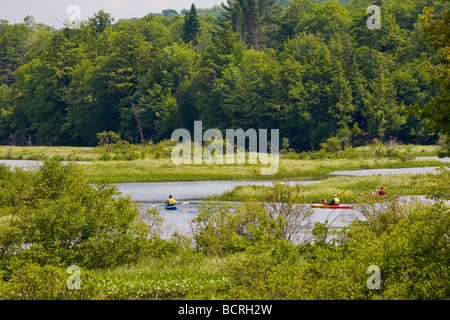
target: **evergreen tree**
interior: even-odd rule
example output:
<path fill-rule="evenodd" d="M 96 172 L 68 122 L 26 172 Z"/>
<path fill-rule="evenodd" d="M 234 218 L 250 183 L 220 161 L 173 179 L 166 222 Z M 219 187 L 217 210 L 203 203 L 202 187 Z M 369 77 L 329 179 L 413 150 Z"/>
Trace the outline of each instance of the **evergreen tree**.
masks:
<path fill-rule="evenodd" d="M 256 49 L 259 49 L 264 46 L 268 46 L 278 41 L 278 37 L 277 33 L 282 8 L 277 0 L 227 0 L 227 5 L 222 3 L 222 7 L 225 11 L 220 19 L 222 23 L 226 21 L 231 21 L 235 32 L 239 34 L 240 39 Z"/>
<path fill-rule="evenodd" d="M 182 30 L 183 30 L 182 37 L 183 41 L 187 43 L 191 41 L 193 42 L 193 45 L 197 45 L 198 33 L 199 35 L 200 29 L 200 23 L 197 14 L 196 9 L 194 4 L 192 4 L 190 10 L 186 12 L 185 17 L 185 19 Z"/>

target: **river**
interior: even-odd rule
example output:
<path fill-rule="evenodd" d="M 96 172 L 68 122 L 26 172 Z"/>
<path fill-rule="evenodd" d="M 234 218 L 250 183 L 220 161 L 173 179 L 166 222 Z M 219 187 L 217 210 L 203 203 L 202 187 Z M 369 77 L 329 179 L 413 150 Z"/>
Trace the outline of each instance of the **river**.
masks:
<path fill-rule="evenodd" d="M 175 231 L 182 234 L 191 235 L 192 229 L 190 221 L 198 215 L 198 207 L 202 201 L 201 199 L 209 196 L 222 194 L 227 191 L 232 190 L 235 186 L 248 184 L 257 185 L 271 185 L 272 181 L 196 181 L 192 182 L 165 182 L 143 183 L 121 183 L 117 184 L 120 192 L 131 195 L 132 199 L 141 204 L 141 210 L 146 210 L 156 206 L 159 210 L 164 221 L 163 236 L 168 237 Z M 311 217 L 309 229 L 311 229 L 315 222 L 320 222 L 325 223 L 326 219 L 332 223 L 330 227 L 339 229 L 348 225 L 356 219 L 365 219 L 357 210 L 341 209 L 334 210 L 328 209 L 321 209 L 313 208 L 313 214 Z M 421 173 L 436 173 L 436 167 L 429 167 L 425 168 L 376 169 L 367 170 L 337 171 L 331 173 L 337 175 L 355 175 L 359 176 L 378 174 Z M 164 207 L 164 203 L 170 193 L 179 202 L 178 211 L 166 210 Z M 313 181 L 289 181 L 290 184 L 298 183 L 303 184 L 313 183 Z M 449 157 L 442 160 L 449 163 Z"/>
<path fill-rule="evenodd" d="M 140 204 L 142 211 L 157 207 L 164 221 L 161 231 L 162 237 L 167 238 L 174 232 L 188 236 L 192 233 L 191 220 L 199 214 L 198 208 L 201 203 L 203 198 L 214 195 L 218 195 L 233 189 L 235 186 L 248 184 L 257 185 L 264 185 L 268 186 L 272 185 L 272 181 L 196 181 L 194 182 L 165 182 L 143 183 L 118 183 L 117 185 L 120 192 L 131 196 L 134 201 Z M 342 209 L 335 210 L 327 209 L 318 209 L 314 208 L 308 228 L 310 230 L 313 226 L 315 222 L 320 222 L 325 223 L 326 219 L 332 223 L 331 228 L 341 228 L 351 223 L 356 218 L 364 218 L 354 210 Z M 172 194 L 179 204 L 178 210 L 174 211 L 165 209 L 164 203 L 170 193 Z M 289 185 L 297 183 L 304 184 L 313 183 L 313 181 L 288 181 Z M 308 233 L 301 236 L 308 237 Z"/>
<path fill-rule="evenodd" d="M 169 237 L 175 231 L 181 234 L 189 235 L 192 231 L 190 222 L 194 217 L 198 215 L 198 207 L 204 197 L 218 195 L 233 189 L 235 186 L 248 184 L 257 185 L 271 185 L 272 181 L 230 181 L 220 180 L 218 181 L 163 182 L 139 183 L 118 183 L 117 185 L 120 192 L 131 196 L 132 200 L 140 204 L 142 212 L 156 206 L 160 212 L 162 218 L 165 220 L 162 229 L 163 237 Z M 336 210 L 324 209 L 312 209 L 313 213 L 310 223 L 310 228 L 317 222 L 333 221 L 332 228 L 341 228 L 349 224 L 357 218 L 361 219 L 363 218 L 356 210 L 340 209 Z M 436 172 L 436 167 L 428 167 L 424 168 L 377 169 L 343 171 L 337 171 L 330 173 L 336 175 L 355 175 L 359 176 L 377 174 L 420 173 Z M 19 167 L 32 169 L 37 167 L 42 164 L 42 161 L 23 160 L 0 160 L 0 162 L 11 166 L 11 168 Z M 164 203 L 170 193 L 179 202 L 179 207 L 177 211 L 165 210 Z M 314 181 L 289 181 L 290 184 L 297 183 L 306 184 Z M 449 162 L 449 158 L 444 158 L 442 162 Z"/>

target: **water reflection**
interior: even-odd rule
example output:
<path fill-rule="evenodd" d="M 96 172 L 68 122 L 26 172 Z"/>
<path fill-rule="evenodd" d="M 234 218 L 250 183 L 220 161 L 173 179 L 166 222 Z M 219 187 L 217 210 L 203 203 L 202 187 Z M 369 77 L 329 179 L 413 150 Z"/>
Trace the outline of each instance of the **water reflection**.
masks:
<path fill-rule="evenodd" d="M 203 201 L 199 200 L 181 202 L 176 211 L 164 209 L 164 205 L 159 202 L 139 202 L 141 206 L 141 210 L 144 211 L 153 207 L 157 207 L 164 221 L 162 228 L 162 238 L 168 238 L 175 232 L 188 236 L 192 236 L 192 225 L 191 220 L 197 216 L 199 212 L 199 205 Z M 328 209 L 312 208 L 313 213 L 309 220 L 309 224 L 304 226 L 301 229 L 305 237 L 309 236 L 315 222 L 325 223 L 328 219 L 328 224 L 331 225 L 331 229 L 341 229 L 342 227 L 347 226 L 356 219 L 365 219 L 357 210 L 337 209 Z M 236 205 L 239 203 L 231 203 Z M 307 234 L 304 232 L 308 230 Z"/>

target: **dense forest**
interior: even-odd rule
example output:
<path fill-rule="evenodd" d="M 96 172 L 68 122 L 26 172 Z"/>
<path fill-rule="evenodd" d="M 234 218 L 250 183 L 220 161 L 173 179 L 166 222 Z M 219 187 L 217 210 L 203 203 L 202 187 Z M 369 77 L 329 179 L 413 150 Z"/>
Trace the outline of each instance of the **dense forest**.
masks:
<path fill-rule="evenodd" d="M 98 145 L 97 132 L 110 131 L 118 133 L 124 139 L 134 143 L 169 139 L 176 128 L 193 129 L 194 120 L 202 120 L 204 128 L 280 129 L 280 134 L 296 151 L 316 150 L 328 139 L 339 139 L 343 147 L 362 145 L 374 139 L 395 139 L 407 143 L 429 144 L 437 142 L 439 126 L 434 126 L 429 114 L 439 114 L 439 106 L 448 103 L 448 94 L 436 82 L 433 67 L 450 60 L 439 59 L 438 42 L 430 33 L 427 39 L 427 24 L 440 19 L 450 7 L 450 2 L 437 0 L 331 1 L 296 0 L 229 0 L 210 9 L 196 9 L 195 4 L 179 13 L 174 10 L 164 10 L 162 14 L 149 14 L 141 18 L 116 21 L 108 12 L 100 11 L 76 28 L 65 27 L 59 30 L 35 21 L 32 16 L 25 17 L 23 23 L 11 24 L 6 20 L 0 20 L 0 138 L 3 144 L 26 144 L 89 146 Z M 373 3 L 381 7 L 381 29 L 369 29 L 367 7 Z M 441 122 L 448 123 L 448 114 L 442 109 Z"/>

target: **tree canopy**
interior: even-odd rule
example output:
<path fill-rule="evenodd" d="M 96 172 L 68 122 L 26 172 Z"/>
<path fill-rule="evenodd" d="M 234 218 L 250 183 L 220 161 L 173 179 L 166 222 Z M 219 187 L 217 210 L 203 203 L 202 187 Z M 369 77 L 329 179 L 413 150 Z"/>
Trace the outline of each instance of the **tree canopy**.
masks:
<path fill-rule="evenodd" d="M 341 147 L 361 145 L 375 138 L 384 139 L 394 138 L 407 143 L 434 143 L 438 138 L 437 132 L 448 134 L 448 84 L 449 2 L 436 0 L 385 1 L 377 3 L 381 10 L 381 29 L 368 29 L 366 23 L 370 16 L 366 10 L 371 3 L 363 0 L 339 1 L 294 0 L 281 2 L 273 0 L 255 1 L 229 0 L 221 6 L 210 9 L 196 9 L 194 4 L 181 14 L 168 9 L 161 14 L 149 14 L 141 18 L 115 22 L 109 13 L 101 11 L 82 23 L 79 29 L 63 28 L 59 30 L 35 22 L 33 17 L 27 16 L 22 23 L 14 24 L 0 20 L 0 138 L 3 143 L 89 146 L 98 144 L 96 133 L 114 131 L 130 142 L 167 140 L 175 128 L 193 129 L 193 121 L 201 120 L 206 128 L 279 129 L 281 138 L 287 138 L 295 151 L 316 150 L 331 137 L 341 142 Z"/>

